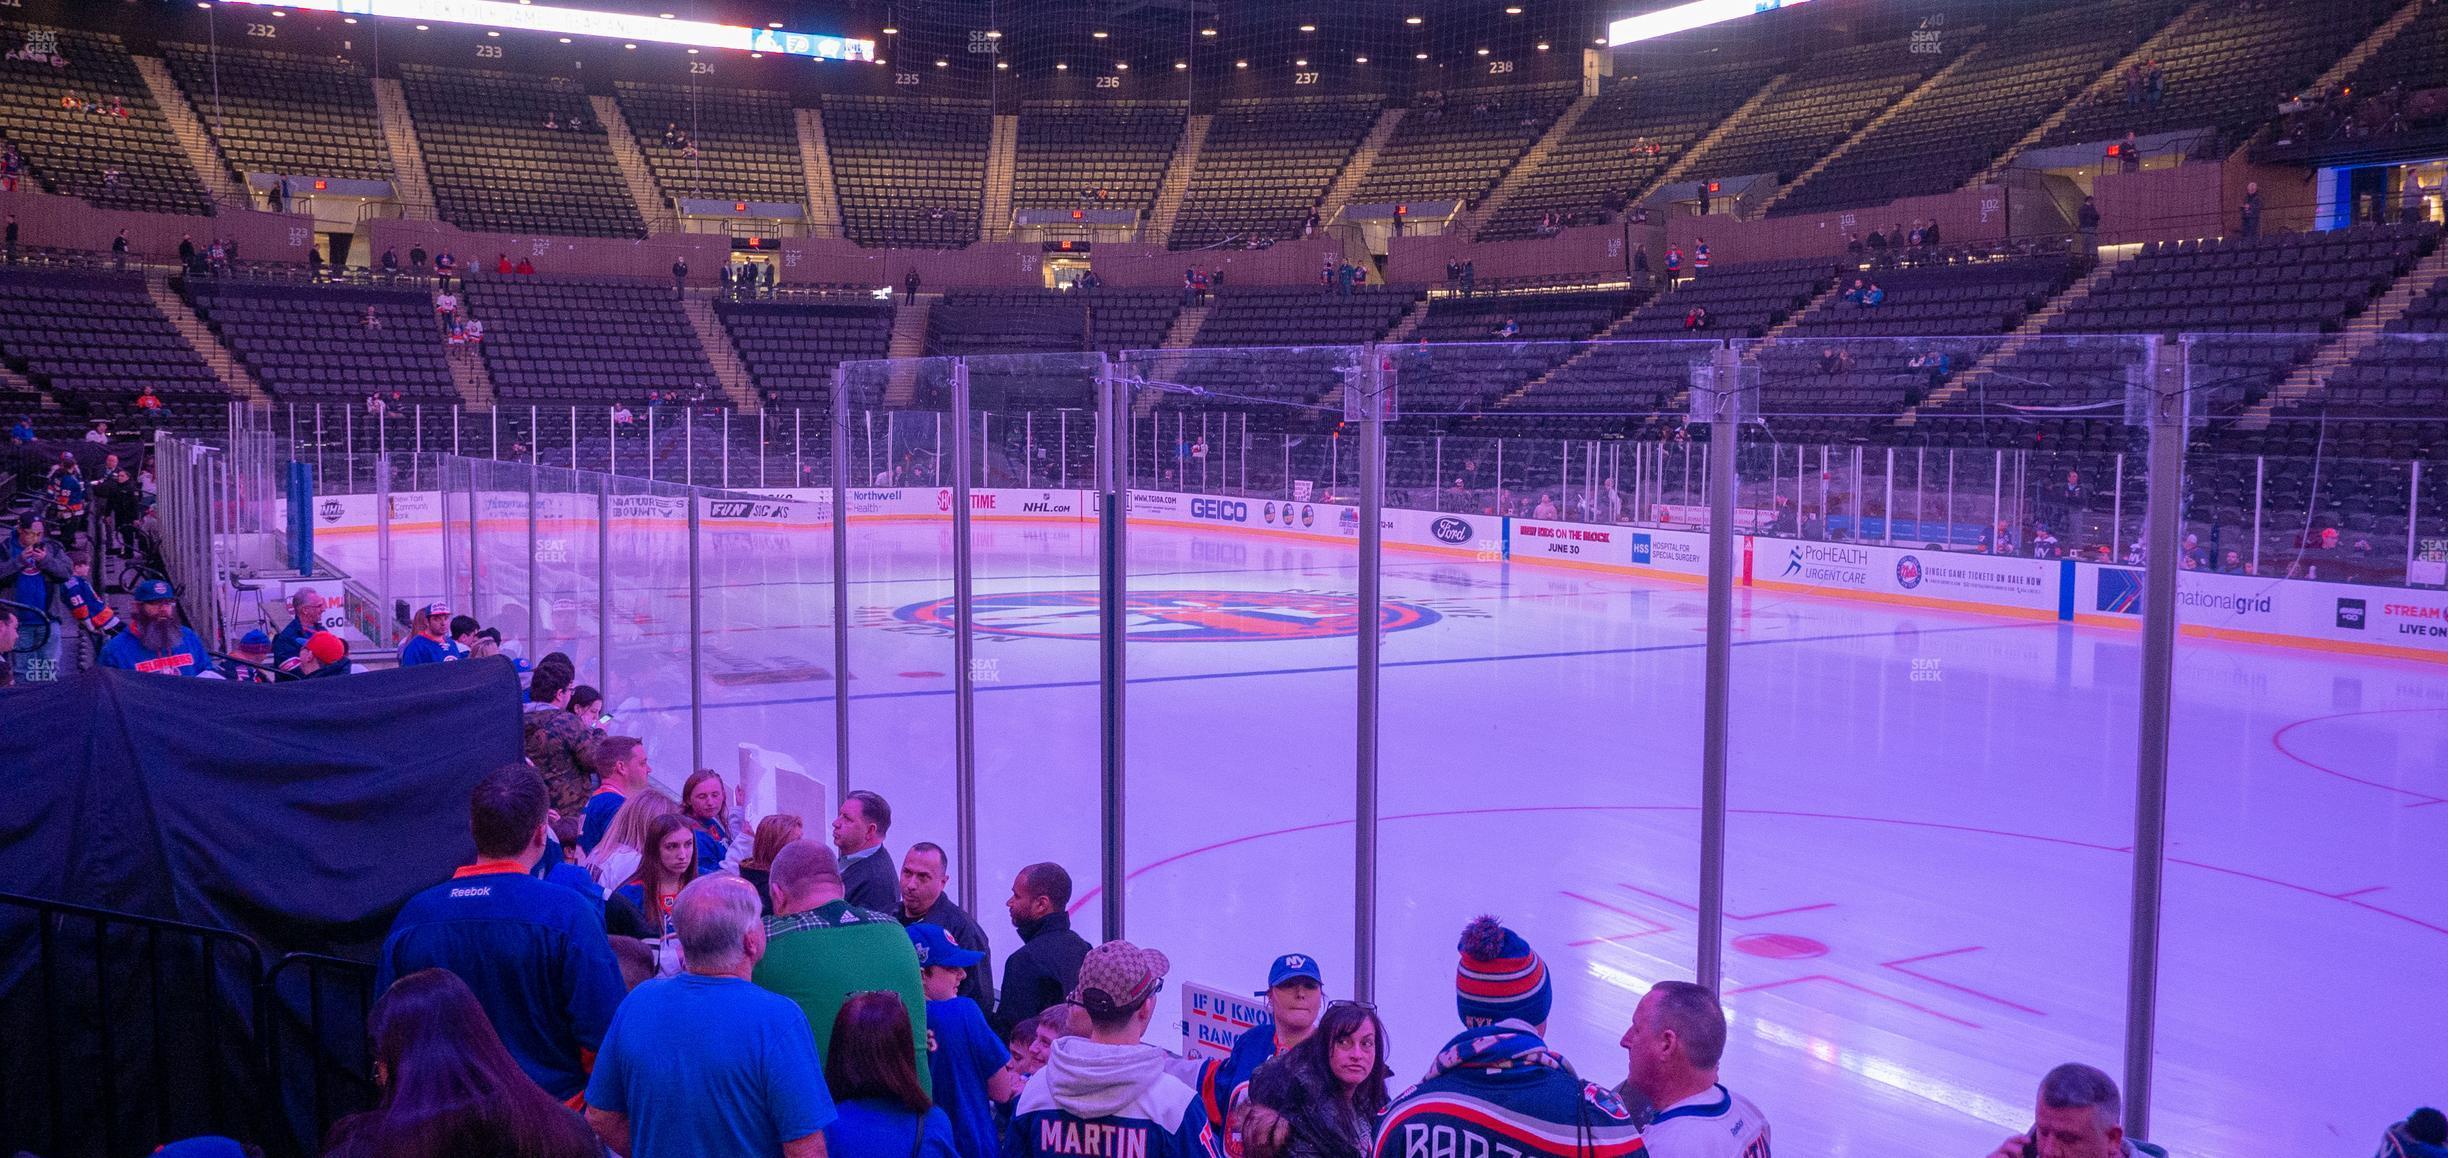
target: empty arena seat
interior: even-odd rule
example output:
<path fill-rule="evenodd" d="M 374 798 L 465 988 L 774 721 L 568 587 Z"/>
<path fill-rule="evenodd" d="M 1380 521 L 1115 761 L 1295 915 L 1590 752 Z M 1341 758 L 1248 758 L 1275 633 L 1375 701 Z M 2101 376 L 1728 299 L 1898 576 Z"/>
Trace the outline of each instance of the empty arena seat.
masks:
<path fill-rule="evenodd" d="M 978 240 L 983 207 L 985 168 L 992 135 L 991 105 L 983 101 L 948 98 L 884 97 L 825 94 L 822 100 L 825 133 L 847 237 L 861 245 L 958 249 Z"/>
<path fill-rule="evenodd" d="M 615 84 L 618 103 L 655 180 L 665 197 L 805 205 L 807 189 L 790 98 L 786 94 L 708 86 L 677 87 L 622 81 Z"/>
<path fill-rule="evenodd" d="M 1557 366 L 1582 348 L 1573 344 L 1595 336 L 1641 302 L 1640 294 L 1617 291 L 1435 298 L 1406 344 L 1393 349 L 1401 411 L 1407 415 L 1461 414 L 1480 411 Z"/>
<path fill-rule="evenodd" d="M 614 161 L 606 135 L 582 87 L 568 79 L 402 65 L 401 80 L 425 157 L 439 213 L 448 222 L 470 230 L 642 238 L 646 228 Z"/>
<path fill-rule="evenodd" d="M 1230 240 L 1295 238 L 1377 118 L 1383 99 L 1373 95 L 1225 101 L 1215 111 L 1168 243 L 1172 249 L 1202 248 Z"/>
<path fill-rule="evenodd" d="M 711 404 L 720 402 L 719 382 L 687 315 L 668 284 L 636 279 L 478 276 L 466 279 L 465 309 L 486 323 L 482 353 L 498 395 L 507 403 L 636 402 L 649 393 L 675 393 L 684 398 L 705 394 Z"/>
<path fill-rule="evenodd" d="M 2037 13 L 2003 28 L 1991 28 L 1957 67 L 1770 208 L 1772 214 L 1807 212 L 1842 206 L 1879 204 L 1902 197 L 1944 193 L 1960 187 L 2142 41 L 2180 7 L 2174 0 L 2110 0 Z"/>
<path fill-rule="evenodd" d="M 235 172 L 390 181 L 394 175 L 370 76 L 363 67 L 347 60 L 303 57 L 262 51 L 175 44 L 163 46 L 169 71 Z"/>
<path fill-rule="evenodd" d="M 1016 208 L 1074 207 L 1121 208 L 1144 212 L 1152 207 L 1189 112 L 1185 102 L 1047 101 L 1024 104 L 1018 122 L 1011 204 Z"/>
<path fill-rule="evenodd" d="M 288 402 L 358 402 L 369 394 L 398 395 L 399 403 L 459 403 L 446 358 L 444 340 L 431 299 L 419 291 L 382 288 L 304 285 L 294 282 L 236 282 L 192 277 L 182 287 L 197 312 L 276 400 Z M 366 323 L 369 309 L 381 325 L 369 329 Z"/>
<path fill-rule="evenodd" d="M 1751 174 L 1771 174 L 1779 181 L 1789 181 L 1946 63 L 1962 42 L 1945 42 L 1946 54 L 1915 52 L 1907 41 L 1888 41 L 1810 54 L 1789 69 L 1765 99 L 1693 158 L 1688 172 L 1695 178 L 1733 178 Z"/>
<path fill-rule="evenodd" d="M 99 207 L 197 215 L 211 214 L 214 208 L 120 38 L 112 34 L 0 23 L 0 40 L 14 48 L 44 35 L 55 38 L 64 67 L 26 57 L 0 60 L 0 137 L 16 147 L 36 183 L 53 193 L 82 198 Z"/>
<path fill-rule="evenodd" d="M 1713 61 L 1705 67 L 1668 57 L 1667 62 L 1614 78 L 1477 234 L 1482 241 L 1535 237 L 1539 222 L 1550 212 L 1570 223 L 1595 222 L 1610 196 L 1626 204 L 1646 193 L 1684 151 L 1742 105 L 1774 72 L 1768 65 L 1740 60 Z"/>
<path fill-rule="evenodd" d="M 0 356 L 36 385 L 48 389 L 63 402 L 112 417 L 127 413 L 129 404 L 148 386 L 170 406 L 224 403 L 229 394 L 193 348 L 154 303 L 139 275 L 15 270 L 0 271 Z"/>
<path fill-rule="evenodd" d="M 1462 89 L 1427 95 L 1415 102 L 1389 136 L 1354 196 L 1355 202 L 1371 204 L 1419 200 L 1474 202 L 1485 195 L 1578 97 L 1578 83 Z"/>
<path fill-rule="evenodd" d="M 757 302 L 717 301 L 716 311 L 760 398 L 766 405 L 820 408 L 830 404 L 833 370 L 843 361 L 885 358 L 889 350 L 894 309 L 888 302 Z"/>
<path fill-rule="evenodd" d="M 2280 95 L 2300 91 L 2400 6 L 2390 0 L 2342 0 L 2334 4 L 2304 5 L 2231 4 L 2203 6 L 2178 19 L 2155 57 L 2165 70 L 2164 93 L 2157 102 L 2128 102 L 2122 86 L 2112 86 L 2095 100 L 2077 107 L 2040 143 L 2058 145 L 2121 138 L 2128 130 L 2143 134 L 2192 129 L 2215 129 L 2214 148 L 2233 145 L 2262 123 L 2275 117 Z"/>

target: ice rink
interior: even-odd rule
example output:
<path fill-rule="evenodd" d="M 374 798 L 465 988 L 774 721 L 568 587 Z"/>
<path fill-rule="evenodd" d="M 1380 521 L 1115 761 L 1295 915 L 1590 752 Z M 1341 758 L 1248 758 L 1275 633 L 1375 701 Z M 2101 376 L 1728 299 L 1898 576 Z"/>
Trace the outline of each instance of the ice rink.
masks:
<path fill-rule="evenodd" d="M 2067 1059 L 2121 1071 L 2140 648 L 2134 632 L 1737 590 L 1725 992 L 1734 1028 L 1723 1075 L 1772 1118 L 1779 1151 L 1807 1155 L 1981 1155 L 2029 1122 L 2037 1075 Z M 1275 954 L 1306 951 L 1327 963 L 1330 995 L 1349 994 L 1353 948 L 1354 548 L 1133 525 L 1125 882 L 1098 879 L 1097 540 L 1092 522 L 976 523 L 979 911 L 999 962 L 1017 943 L 1000 906 L 1020 865 L 1053 858 L 1073 872 L 1080 931 L 1098 940 L 1099 889 L 1126 888 L 1129 938 L 1171 954 L 1176 978 L 1254 991 Z M 1626 1070 L 1617 1042 L 1646 983 L 1691 974 L 1695 958 L 1704 593 L 1697 585 L 1524 563 L 1391 552 L 1386 557 L 1378 993 L 1401 1086 L 1454 1029 L 1454 936 L 1474 914 L 1497 913 L 1548 958 L 1558 986 L 1551 1038 L 1587 1077 L 1612 1085 Z M 2385 1125 L 2448 1094 L 2438 1043 L 2448 1039 L 2448 683 L 2436 665 L 2186 639 L 2180 639 L 2154 1136 L 2181 1154 L 2368 1153 Z M 689 767 L 688 635 L 703 636 L 706 761 L 728 772 L 745 740 L 829 773 L 835 743 L 830 529 L 702 532 L 702 603 L 690 607 L 685 530 L 613 529 L 607 570 L 593 521 L 540 527 L 532 594 L 525 559 L 488 554 L 474 614 L 518 637 L 533 594 L 545 648 L 570 650 L 590 682 L 607 647 L 615 728 L 648 738 L 659 778 L 676 786 Z M 853 522 L 850 557 L 851 786 L 882 791 L 897 811 L 889 847 L 954 842 L 950 522 Z M 390 593 L 412 599 L 442 590 L 440 535 L 395 535 Z M 372 535 L 326 537 L 325 556 L 371 575 Z"/>

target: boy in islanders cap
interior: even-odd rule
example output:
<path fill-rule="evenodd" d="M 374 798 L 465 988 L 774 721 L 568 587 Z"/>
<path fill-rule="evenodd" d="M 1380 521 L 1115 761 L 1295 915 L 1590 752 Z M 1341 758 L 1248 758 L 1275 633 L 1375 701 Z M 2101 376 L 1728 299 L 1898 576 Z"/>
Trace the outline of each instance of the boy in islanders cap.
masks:
<path fill-rule="evenodd" d="M 1465 1029 L 1445 1044 L 1420 1082 L 1395 1100 L 1378 1131 L 1377 1152 L 1385 1154 L 1421 1153 L 1433 1143 L 1438 1152 L 1591 1158 L 1619 1158 L 1644 1152 L 1638 1129 L 1613 1093 L 1579 1078 L 1565 1058 L 1547 1045 L 1542 1037 L 1553 1001 L 1548 968 L 1527 941 L 1491 916 L 1481 916 L 1465 927 L 1458 943 L 1457 1008 Z"/>
<path fill-rule="evenodd" d="M 1011 1155 L 1023 1158 L 1054 1155 L 1127 1154 L 1158 1158 L 1215 1158 L 1217 1140 L 1192 1086 L 1173 1071 L 1169 1054 L 1140 1040 L 1155 1014 L 1156 998 L 1170 963 L 1163 953 L 1112 940 L 1090 950 L 1081 964 L 1075 995 L 1092 1023 L 1089 1037 L 1056 1040 L 1044 1068 L 1024 1087 L 1015 1110 Z"/>

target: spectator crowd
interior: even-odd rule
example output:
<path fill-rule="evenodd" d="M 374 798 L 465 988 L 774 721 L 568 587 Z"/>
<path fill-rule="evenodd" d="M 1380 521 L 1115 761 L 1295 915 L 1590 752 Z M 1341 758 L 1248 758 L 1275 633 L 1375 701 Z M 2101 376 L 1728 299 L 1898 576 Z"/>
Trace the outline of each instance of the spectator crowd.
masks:
<path fill-rule="evenodd" d="M 1604 1083 L 1549 1044 L 1562 999 L 1530 932 L 1485 915 L 1467 922 L 1455 943 L 1452 1031 L 1413 1055 L 1399 1053 L 1374 1005 L 1329 996 L 1320 959 L 1299 950 L 1274 956 L 1260 991 L 1266 1013 L 1219 1058 L 1183 1056 L 1146 1042 L 1173 966 L 1162 950 L 1117 939 L 1093 946 L 1072 929 L 1073 881 L 1059 863 L 1018 869 L 1004 905 L 1013 937 L 994 983 L 995 935 L 945 894 L 949 854 L 923 840 L 892 857 L 892 806 L 871 790 L 846 793 L 820 841 L 797 815 L 745 816 L 738 792 L 710 768 L 689 775 L 675 798 L 655 781 L 642 742 L 597 726 L 600 698 L 575 684 L 566 660 L 547 658 L 528 683 L 527 760 L 485 773 L 467 797 L 475 857 L 402 906 L 380 948 L 370 1028 L 377 1103 L 332 1127 L 327 1155 L 814 1156 L 1241 1158 L 1406 1158 L 1413 1155 L 1768 1157 L 1770 1117 L 1723 1074 L 1728 1016 L 1711 988 L 1663 979 L 1639 993 L 1620 1037 L 1623 1079 Z M 2121 1158 L 2167 1152 L 2124 1133 L 2120 1090 L 2104 1070 L 2071 1062 L 2038 1077 L 2028 1128 L 2000 1142 L 1989 1158 Z M 2384 1134 L 2381 1158 L 2442 1158 L 2443 1118 L 2420 1108 Z"/>

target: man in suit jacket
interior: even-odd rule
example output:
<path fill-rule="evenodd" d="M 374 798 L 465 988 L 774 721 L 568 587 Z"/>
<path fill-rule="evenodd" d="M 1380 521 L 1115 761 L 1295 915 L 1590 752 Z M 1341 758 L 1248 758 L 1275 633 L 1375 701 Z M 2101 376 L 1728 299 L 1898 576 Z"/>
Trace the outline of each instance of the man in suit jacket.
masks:
<path fill-rule="evenodd" d="M 832 824 L 832 842 L 838 853 L 847 902 L 853 906 L 891 915 L 900 910 L 900 899 L 895 861 L 883 845 L 891 823 L 891 807 L 879 794 L 864 790 L 854 790 L 845 797 Z"/>

